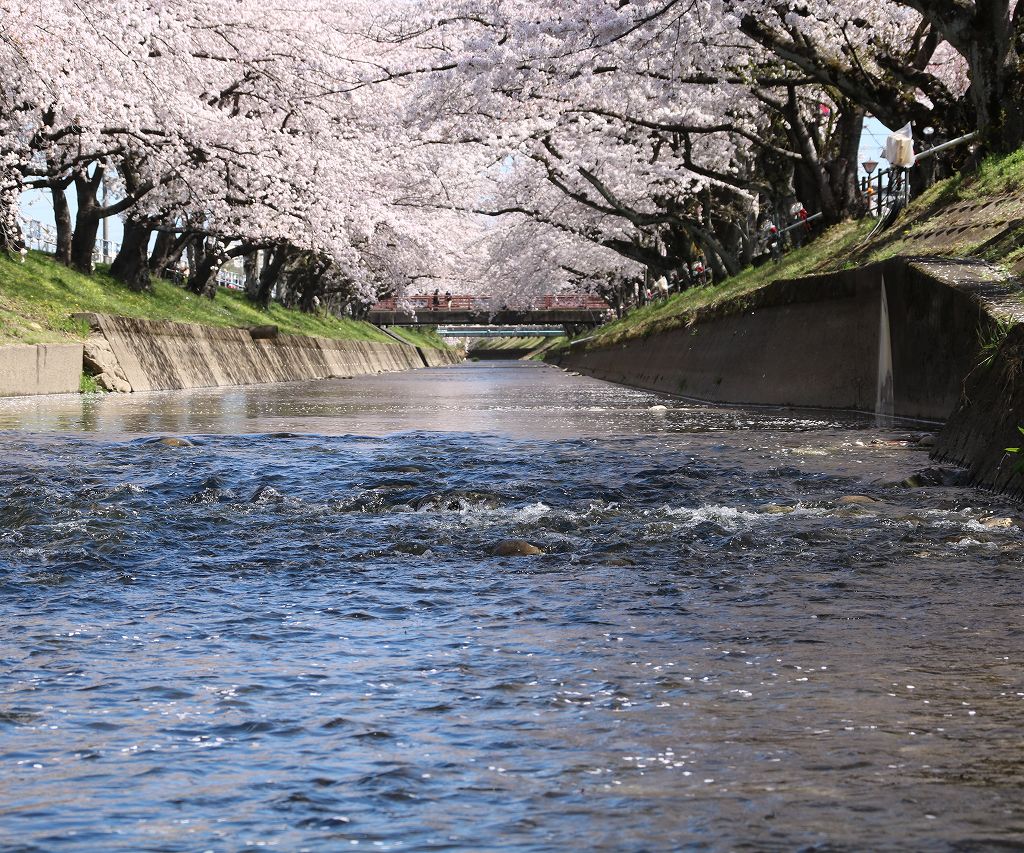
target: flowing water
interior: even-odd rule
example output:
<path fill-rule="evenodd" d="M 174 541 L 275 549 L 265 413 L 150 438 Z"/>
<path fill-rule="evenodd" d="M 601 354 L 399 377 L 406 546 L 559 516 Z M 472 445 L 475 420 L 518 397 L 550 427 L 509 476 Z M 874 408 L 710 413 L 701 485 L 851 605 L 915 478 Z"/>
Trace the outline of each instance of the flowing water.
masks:
<path fill-rule="evenodd" d="M 490 364 L 333 382 L 185 393 L 0 402 L 5 463 L 0 472 L 0 847 L 14 851 L 442 850 L 1020 850 L 1024 836 L 1024 607 L 1021 539 L 1014 506 L 972 490 L 894 485 L 929 462 L 902 431 L 829 414 L 699 408 L 529 364 Z M 493 557 L 496 542 L 525 538 L 546 551 L 538 557 Z M 189 435 L 193 446 L 166 446 L 155 436 Z"/>

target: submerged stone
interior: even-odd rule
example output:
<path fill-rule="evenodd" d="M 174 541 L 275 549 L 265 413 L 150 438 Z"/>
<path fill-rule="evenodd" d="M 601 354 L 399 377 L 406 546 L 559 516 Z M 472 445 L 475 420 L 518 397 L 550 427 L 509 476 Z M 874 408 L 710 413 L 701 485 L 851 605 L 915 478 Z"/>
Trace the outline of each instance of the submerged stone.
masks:
<path fill-rule="evenodd" d="M 540 555 L 544 553 L 542 549 L 524 540 L 505 540 L 498 543 L 493 552 L 496 556 L 527 556 Z"/>
<path fill-rule="evenodd" d="M 880 502 L 875 499 L 865 495 L 846 495 L 837 500 L 837 505 L 871 504 Z"/>
<path fill-rule="evenodd" d="M 939 487 L 961 486 L 966 484 L 966 473 L 956 469 L 932 467 L 918 472 L 902 481 L 901 485 L 908 488 Z"/>
<path fill-rule="evenodd" d="M 250 499 L 250 503 L 278 503 L 283 502 L 284 496 L 274 488 L 265 484 L 259 486 L 255 491 Z"/>
<path fill-rule="evenodd" d="M 429 494 L 420 499 L 415 505 L 416 511 L 462 511 L 479 508 L 494 509 L 502 505 L 499 496 L 483 492 L 468 490 L 458 490 L 439 494 Z"/>
<path fill-rule="evenodd" d="M 181 437 L 172 436 L 168 436 L 157 439 L 156 443 L 169 447 L 179 448 L 184 447 L 190 447 L 194 446 L 193 443 L 186 439 Z"/>
<path fill-rule="evenodd" d="M 796 507 L 777 504 L 767 504 L 759 507 L 758 511 L 765 514 L 788 514 L 793 512 Z"/>

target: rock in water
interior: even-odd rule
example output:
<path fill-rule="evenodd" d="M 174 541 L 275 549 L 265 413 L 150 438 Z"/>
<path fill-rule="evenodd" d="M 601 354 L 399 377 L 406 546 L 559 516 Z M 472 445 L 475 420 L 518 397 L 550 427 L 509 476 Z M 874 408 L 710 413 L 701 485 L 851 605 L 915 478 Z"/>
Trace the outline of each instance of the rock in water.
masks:
<path fill-rule="evenodd" d="M 902 481 L 901 485 L 908 488 L 963 486 L 967 483 L 967 473 L 953 468 L 930 467 L 922 470 Z"/>
<path fill-rule="evenodd" d="M 788 514 L 794 512 L 795 507 L 786 505 L 774 504 L 768 504 L 760 506 L 758 511 L 765 514 Z"/>
<path fill-rule="evenodd" d="M 83 366 L 84 372 L 95 377 L 100 387 L 107 391 L 123 393 L 130 393 L 132 388 L 120 365 L 118 360 L 109 343 L 102 334 L 93 334 L 83 344 Z"/>
<path fill-rule="evenodd" d="M 105 391 L 121 393 L 130 393 L 132 390 L 130 384 L 125 380 L 114 374 L 104 372 L 95 376 L 95 380 L 99 387 Z"/>
<path fill-rule="evenodd" d="M 166 446 L 178 448 L 183 447 L 190 447 L 194 446 L 191 442 L 184 438 L 172 436 L 159 438 L 156 443 Z"/>
<path fill-rule="evenodd" d="M 544 553 L 540 548 L 524 540 L 504 540 L 496 546 L 493 553 L 497 556 L 525 556 L 540 555 Z"/>
<path fill-rule="evenodd" d="M 846 495 L 837 500 L 837 505 L 870 504 L 877 503 L 878 501 L 866 495 Z"/>
<path fill-rule="evenodd" d="M 648 408 L 648 411 L 655 413 L 662 413 L 668 411 L 668 407 L 664 405 L 658 404 L 659 405 L 654 405 Z"/>
<path fill-rule="evenodd" d="M 273 487 L 263 484 L 258 487 L 250 499 L 250 503 L 282 503 L 285 497 Z"/>

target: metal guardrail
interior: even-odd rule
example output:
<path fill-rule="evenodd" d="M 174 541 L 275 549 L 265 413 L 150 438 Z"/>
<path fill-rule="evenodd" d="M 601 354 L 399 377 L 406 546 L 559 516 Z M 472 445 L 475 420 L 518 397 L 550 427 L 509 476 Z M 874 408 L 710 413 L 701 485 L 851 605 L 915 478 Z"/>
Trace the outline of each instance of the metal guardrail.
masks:
<path fill-rule="evenodd" d="M 55 254 L 57 248 L 55 228 L 38 220 L 30 219 L 21 219 L 23 236 L 27 248 L 49 254 Z M 109 240 L 97 239 L 93 251 L 93 264 L 111 263 L 120 250 L 122 244 Z"/>
<path fill-rule="evenodd" d="M 809 215 L 806 219 L 800 220 L 780 230 L 780 234 L 784 234 L 790 231 L 802 228 L 806 228 L 807 224 L 822 218 L 825 215 L 821 212 Z"/>
<path fill-rule="evenodd" d="M 453 337 L 457 338 L 472 337 L 490 338 L 495 337 L 560 337 L 565 335 L 565 330 L 559 327 L 529 328 L 512 326 L 494 327 L 442 327 L 437 328 L 437 334 L 443 337 Z"/>
<path fill-rule="evenodd" d="M 29 249 L 52 255 L 56 253 L 56 231 L 54 227 L 35 219 L 21 218 L 20 222 L 26 247 Z M 93 264 L 110 264 L 120 251 L 121 244 L 113 241 L 97 239 L 92 256 Z M 244 289 L 245 283 L 244 275 L 228 271 L 220 270 L 217 276 L 218 285 L 238 291 Z"/>
<path fill-rule="evenodd" d="M 910 201 L 910 191 L 909 168 L 899 167 L 891 167 L 861 179 L 860 190 L 867 203 L 866 213 L 879 219 L 884 219 L 894 207 L 904 205 Z M 946 151 L 977 140 L 979 135 L 976 131 L 940 144 L 915 154 L 915 164 Z"/>
<path fill-rule="evenodd" d="M 380 311 L 391 311 L 411 309 L 417 312 L 453 311 L 491 312 L 503 308 L 493 298 L 466 295 L 438 296 L 435 302 L 434 295 L 420 294 L 397 299 L 393 297 L 380 300 L 369 310 Z M 603 311 L 609 310 L 610 306 L 604 299 L 590 294 L 567 294 L 563 295 L 547 295 L 538 300 L 535 300 L 521 310 L 556 310 L 561 309 Z"/>

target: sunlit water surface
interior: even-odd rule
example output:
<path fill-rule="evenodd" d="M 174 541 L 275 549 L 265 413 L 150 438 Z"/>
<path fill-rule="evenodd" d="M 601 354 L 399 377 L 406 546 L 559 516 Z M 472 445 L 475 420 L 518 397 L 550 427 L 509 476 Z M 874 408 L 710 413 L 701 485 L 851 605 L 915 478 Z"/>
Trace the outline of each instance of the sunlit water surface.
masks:
<path fill-rule="evenodd" d="M 896 431 L 826 414 L 704 409 L 531 365 L 492 364 L 334 382 L 186 393 L 0 401 L 5 463 L 0 472 L 0 842 L 5 850 L 329 850 L 1018 849 L 1024 837 L 1022 546 L 1014 507 L 975 491 L 894 485 L 929 462 Z M 534 558 L 492 557 L 496 542 L 524 538 L 547 551 Z M 168 447 L 152 437 L 190 435 L 194 447 Z M 839 504 L 845 495 L 867 495 L 876 503 Z"/>

